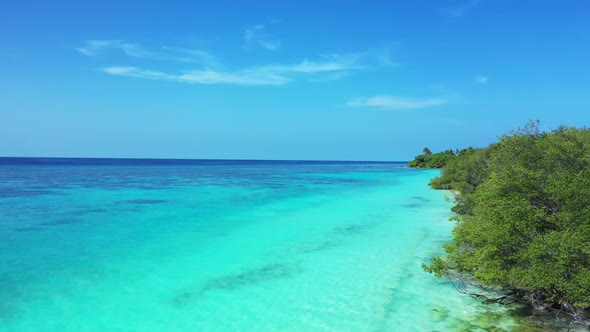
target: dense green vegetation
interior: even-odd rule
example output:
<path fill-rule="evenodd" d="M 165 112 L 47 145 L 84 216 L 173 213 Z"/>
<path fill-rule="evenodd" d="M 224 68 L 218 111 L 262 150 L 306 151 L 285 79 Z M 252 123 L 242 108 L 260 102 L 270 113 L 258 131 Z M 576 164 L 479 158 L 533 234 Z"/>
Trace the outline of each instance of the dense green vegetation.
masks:
<path fill-rule="evenodd" d="M 540 132 L 538 122 L 529 122 L 526 126 L 501 137 L 498 142 L 482 149 L 466 149 L 449 159 L 440 176 L 430 182 L 434 188 L 455 190 L 456 204 L 453 208 L 455 224 L 452 241 L 445 246 L 445 255 L 433 259 L 432 263 L 423 267 L 440 277 L 449 277 L 460 290 L 488 301 L 501 302 L 508 298 L 517 301 L 526 301 L 538 309 L 559 311 L 571 315 L 573 323 L 587 322 L 590 305 L 590 129 L 561 127 L 550 132 Z M 478 285 L 486 291 L 472 292 L 467 289 L 465 282 Z M 496 296 L 491 296 L 489 290 L 495 290 Z"/>
<path fill-rule="evenodd" d="M 454 157 L 456 153 L 451 150 L 447 150 L 443 152 L 433 154 L 428 148 L 424 148 L 423 153 L 417 156 L 411 161 L 408 164 L 409 167 L 418 168 L 442 168 L 448 161 Z"/>

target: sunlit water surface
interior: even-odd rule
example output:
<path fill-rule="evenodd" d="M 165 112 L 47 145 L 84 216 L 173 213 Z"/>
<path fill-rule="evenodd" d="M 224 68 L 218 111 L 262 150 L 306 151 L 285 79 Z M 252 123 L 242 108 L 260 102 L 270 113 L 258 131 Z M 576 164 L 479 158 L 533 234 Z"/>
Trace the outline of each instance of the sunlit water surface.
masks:
<path fill-rule="evenodd" d="M 0 159 L 0 331 L 431 331 L 479 330 L 492 326 L 509 330 L 513 322 L 497 306 L 483 306 L 453 290 L 452 286 L 423 272 L 420 264 L 429 260 L 451 236 L 452 223 L 448 221 L 450 201 L 444 199 L 448 192 L 431 190 L 426 184 L 439 171 L 405 169 L 402 164 L 352 163 L 218 162 L 129 161 L 123 162 Z"/>

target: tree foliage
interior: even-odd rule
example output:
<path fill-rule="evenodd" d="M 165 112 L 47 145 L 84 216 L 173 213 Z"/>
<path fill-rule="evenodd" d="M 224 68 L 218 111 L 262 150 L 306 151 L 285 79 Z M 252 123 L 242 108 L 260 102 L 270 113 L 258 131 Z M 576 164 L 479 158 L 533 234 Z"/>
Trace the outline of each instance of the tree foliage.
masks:
<path fill-rule="evenodd" d="M 422 154 L 417 156 L 413 160 L 408 163 L 408 167 L 419 168 L 441 168 L 445 166 L 448 161 L 455 157 L 455 152 L 452 150 L 447 150 L 443 152 L 433 154 L 429 148 L 425 147 Z"/>
<path fill-rule="evenodd" d="M 430 181 L 433 188 L 452 189 L 456 194 L 456 204 L 453 209 L 456 222 L 452 242 L 445 246 L 446 254 L 433 260 L 425 269 L 439 276 L 463 274 L 482 284 L 508 290 L 526 299 L 536 307 L 557 308 L 569 312 L 578 323 L 590 309 L 590 129 L 561 127 L 549 132 L 540 132 L 538 122 L 530 122 L 526 126 L 501 137 L 497 143 L 482 149 L 465 149 L 448 161 L 440 176 Z"/>

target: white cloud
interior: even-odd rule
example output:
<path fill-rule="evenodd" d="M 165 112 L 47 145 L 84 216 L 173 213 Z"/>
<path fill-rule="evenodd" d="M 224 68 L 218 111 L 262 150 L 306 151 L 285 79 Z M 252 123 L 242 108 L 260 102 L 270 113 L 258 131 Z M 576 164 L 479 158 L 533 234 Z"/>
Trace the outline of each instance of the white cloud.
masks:
<path fill-rule="evenodd" d="M 469 11 L 478 6 L 481 1 L 482 0 L 468 0 L 460 4 L 455 7 L 442 10 L 442 13 L 452 18 L 459 18 L 463 16 Z"/>
<path fill-rule="evenodd" d="M 159 56 L 160 59 L 165 60 L 171 60 L 180 62 L 191 63 L 196 63 L 200 64 L 204 66 L 213 67 L 219 66 L 218 58 L 206 51 L 199 49 L 192 49 L 180 47 L 176 47 L 162 46 L 161 49 L 161 53 Z"/>
<path fill-rule="evenodd" d="M 373 69 L 375 68 L 393 66 L 397 65 L 391 58 L 388 52 L 369 50 L 362 52 L 339 54 L 325 54 L 314 60 L 305 59 L 299 62 L 285 65 L 271 65 L 261 66 L 254 69 L 257 72 L 263 72 L 279 74 L 302 75 L 314 75 L 330 73 L 332 77 L 344 77 L 356 71 Z"/>
<path fill-rule="evenodd" d="M 148 57 L 152 55 L 152 53 L 146 50 L 138 44 L 125 42 L 121 40 L 87 40 L 84 46 L 75 49 L 79 52 L 84 55 L 93 57 L 98 56 L 108 51 L 114 50 L 118 50 L 122 52 L 126 55 L 132 57 Z"/>
<path fill-rule="evenodd" d="M 203 50 L 178 47 L 173 47 L 163 46 L 159 48 L 148 49 L 137 43 L 132 43 L 121 40 L 87 40 L 84 46 L 75 49 L 80 53 L 90 57 L 96 57 L 105 55 L 109 52 L 117 51 L 122 52 L 124 56 L 135 58 L 147 58 L 151 60 L 172 61 L 191 63 L 197 63 L 204 66 L 215 67 L 219 65 L 216 57 Z"/>
<path fill-rule="evenodd" d="M 476 76 L 473 81 L 478 84 L 485 84 L 489 81 L 489 77 L 485 76 Z"/>
<path fill-rule="evenodd" d="M 281 42 L 277 38 L 266 32 L 266 25 L 259 24 L 254 26 L 248 27 L 245 31 L 244 36 L 244 40 L 249 44 L 255 44 L 265 49 L 271 51 L 275 51 L 281 48 Z M 272 25 L 281 21 L 276 20 L 272 20 L 271 23 Z"/>
<path fill-rule="evenodd" d="M 104 68 L 103 72 L 112 75 L 144 78 L 182 82 L 187 83 L 210 84 L 258 85 L 283 85 L 297 79 L 296 74 L 308 76 L 312 76 L 315 74 L 332 72 L 334 73 L 343 72 L 354 68 L 335 62 L 317 62 L 303 61 L 303 62 L 290 65 L 274 65 L 249 68 L 232 72 L 215 70 L 208 68 L 190 71 L 177 74 L 173 74 L 165 73 L 160 71 L 146 70 L 135 67 L 116 66 Z"/>
<path fill-rule="evenodd" d="M 335 61 L 314 61 L 304 60 L 298 63 L 287 65 L 271 65 L 263 66 L 251 69 L 258 72 L 277 73 L 281 74 L 292 73 L 312 74 L 319 73 L 361 69 L 361 67 L 351 63 Z"/>
<path fill-rule="evenodd" d="M 108 67 L 103 69 L 103 73 L 104 72 L 111 75 L 124 76 L 143 78 L 162 80 L 175 80 L 174 76 L 166 74 L 162 72 L 149 70 L 144 70 L 136 67 L 114 66 L 112 67 Z"/>
<path fill-rule="evenodd" d="M 111 75 L 143 78 L 199 84 L 223 84 L 246 85 L 283 85 L 297 80 L 304 79 L 317 82 L 340 79 L 360 70 L 365 70 L 377 67 L 384 63 L 382 59 L 367 51 L 363 52 L 347 54 L 334 54 L 324 55 L 315 61 L 306 59 L 299 62 L 288 64 L 278 64 L 249 67 L 242 69 L 230 71 L 217 69 L 213 66 L 205 66 L 201 68 L 175 73 L 144 69 L 132 66 L 113 66 L 101 69 L 103 72 Z"/>
<path fill-rule="evenodd" d="M 211 70 L 213 69 L 198 70 L 177 74 L 172 74 L 151 70 L 147 70 L 135 67 L 121 67 L 115 66 L 101 69 L 103 72 L 111 75 L 132 77 L 148 79 L 171 81 L 196 84 L 222 84 L 245 85 L 281 85 L 286 83 L 290 80 L 279 75 L 252 73 L 245 72 L 239 73 L 234 73 Z"/>
<path fill-rule="evenodd" d="M 351 107 L 376 108 L 387 110 L 392 110 L 415 109 L 439 106 L 448 103 L 448 100 L 441 98 L 414 98 L 395 96 L 373 96 L 375 97 L 353 99 L 347 102 L 344 106 Z"/>
<path fill-rule="evenodd" d="M 116 75 L 128 75 L 138 70 L 137 69 L 136 67 L 135 67 L 115 66 L 113 67 L 104 68 L 103 71 L 109 74 Z"/>
<path fill-rule="evenodd" d="M 282 85 L 288 82 L 289 79 L 285 77 L 271 73 L 267 74 L 261 74 L 254 72 L 241 72 L 237 73 L 221 72 L 210 70 L 199 70 L 178 76 L 179 81 L 189 83 L 212 84 L 223 84 L 246 85 Z"/>
<path fill-rule="evenodd" d="M 112 39 L 114 40 L 87 40 L 83 46 L 75 49 L 81 54 L 90 57 L 95 57 L 120 54 L 117 58 L 121 60 L 121 53 L 124 57 L 135 58 L 142 58 L 142 62 L 151 61 L 150 67 L 155 66 L 162 68 L 162 64 L 168 65 L 164 68 L 175 68 L 168 63 L 173 62 L 191 64 L 192 68 L 179 68 L 176 63 L 176 69 L 156 70 L 145 67 L 149 65 L 108 66 L 100 71 L 110 75 L 122 76 L 200 84 L 270 85 L 282 85 L 295 81 L 302 80 L 310 82 L 321 82 L 338 80 L 360 71 L 393 66 L 397 65 L 392 59 L 388 48 L 372 49 L 360 52 L 323 54 L 314 59 L 306 58 L 302 60 L 285 64 L 267 64 L 249 67 L 230 69 L 222 64 L 217 57 L 204 50 L 172 46 L 161 46 L 157 48 L 145 48 L 141 44 Z M 246 38 L 260 44 L 260 32 L 265 26 L 259 25 L 247 31 Z M 268 24 L 275 24 L 280 21 L 275 20 Z"/>

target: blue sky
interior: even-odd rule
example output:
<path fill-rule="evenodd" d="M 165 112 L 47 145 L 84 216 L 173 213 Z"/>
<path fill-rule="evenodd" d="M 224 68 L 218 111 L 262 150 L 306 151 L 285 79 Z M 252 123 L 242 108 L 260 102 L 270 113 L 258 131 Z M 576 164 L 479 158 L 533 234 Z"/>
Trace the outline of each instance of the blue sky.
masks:
<path fill-rule="evenodd" d="M 162 1 L 15 1 L 3 4 L 0 16 L 0 156 L 23 156 L 293 159 L 371 160 L 408 160 L 427 146 L 433 150 L 487 145 L 503 132 L 524 124 L 529 118 L 539 119 L 547 129 L 561 124 L 583 126 L 590 124 L 590 6 L 588 0 L 523 1 L 461 0 L 419 1 Z"/>

